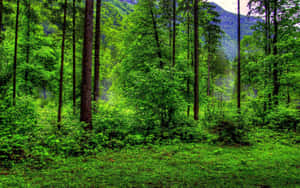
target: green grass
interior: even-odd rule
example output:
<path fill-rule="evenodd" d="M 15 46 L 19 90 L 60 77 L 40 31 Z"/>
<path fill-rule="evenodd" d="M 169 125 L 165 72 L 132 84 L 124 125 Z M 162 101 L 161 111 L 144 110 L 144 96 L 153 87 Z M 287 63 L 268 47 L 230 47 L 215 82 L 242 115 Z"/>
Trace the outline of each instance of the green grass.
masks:
<path fill-rule="evenodd" d="M 30 164 L 18 164 L 9 170 L 1 169 L 0 174 L 0 187 L 262 187 L 266 186 L 275 187 L 300 187 L 300 152 L 299 144 L 291 144 L 284 142 L 280 142 L 284 138 L 266 141 L 265 133 L 256 133 L 256 139 L 257 143 L 250 146 L 218 146 L 206 144 L 184 144 L 160 146 L 141 146 L 123 149 L 119 151 L 107 150 L 92 156 L 72 157 L 65 159 L 58 157 L 46 167 L 40 170 L 30 168 Z"/>

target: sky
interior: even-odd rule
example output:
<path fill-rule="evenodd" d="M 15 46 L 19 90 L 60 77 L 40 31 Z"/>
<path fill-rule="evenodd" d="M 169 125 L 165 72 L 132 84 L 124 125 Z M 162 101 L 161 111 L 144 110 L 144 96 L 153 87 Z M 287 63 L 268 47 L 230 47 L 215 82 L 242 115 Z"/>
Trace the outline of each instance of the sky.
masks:
<path fill-rule="evenodd" d="M 213 2 L 219 5 L 224 9 L 230 12 L 237 14 L 237 0 L 208 0 L 209 2 Z M 249 0 L 240 0 L 241 12 L 241 14 L 246 15 L 247 15 L 248 11 L 247 5 L 248 1 Z"/>

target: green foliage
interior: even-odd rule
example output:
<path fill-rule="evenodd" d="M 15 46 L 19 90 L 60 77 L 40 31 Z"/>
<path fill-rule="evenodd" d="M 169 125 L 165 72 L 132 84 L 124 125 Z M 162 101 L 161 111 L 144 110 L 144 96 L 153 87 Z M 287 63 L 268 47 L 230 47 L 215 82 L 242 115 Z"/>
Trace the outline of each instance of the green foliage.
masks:
<path fill-rule="evenodd" d="M 267 119 L 269 123 L 269 127 L 276 130 L 281 130 L 287 129 L 285 130 L 299 131 L 300 127 L 300 116 L 299 111 L 296 110 L 298 109 L 294 109 L 288 108 L 284 106 L 278 106 L 277 108 L 273 110 L 267 115 Z"/>
<path fill-rule="evenodd" d="M 26 151 L 34 133 L 36 129 L 37 115 L 35 109 L 35 107 L 32 102 L 32 99 L 28 98 L 22 98 L 17 104 L 16 106 L 12 106 L 8 105 L 7 101 L 1 100 L 0 103 L 0 161 L 0 165 L 6 166 L 8 167 L 12 165 L 12 162 L 18 162 L 23 160 L 26 156 Z"/>

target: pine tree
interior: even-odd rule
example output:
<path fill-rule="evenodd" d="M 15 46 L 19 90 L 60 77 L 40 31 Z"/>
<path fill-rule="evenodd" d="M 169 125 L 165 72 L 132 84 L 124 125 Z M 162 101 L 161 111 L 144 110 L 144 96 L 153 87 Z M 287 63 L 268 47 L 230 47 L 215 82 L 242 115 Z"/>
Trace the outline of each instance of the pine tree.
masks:
<path fill-rule="evenodd" d="M 194 119 L 197 120 L 199 119 L 199 43 L 198 24 L 198 18 L 199 0 L 195 0 L 194 5 L 194 54 L 195 58 L 194 65 L 194 87 Z"/>
<path fill-rule="evenodd" d="M 93 0 L 86 0 L 85 16 L 84 35 L 83 55 L 82 66 L 82 73 L 81 94 L 81 108 L 80 121 L 84 122 L 88 125 L 84 128 L 87 130 L 92 130 L 92 111 L 91 104 L 92 100 L 91 89 L 92 74 L 91 76 L 92 63 L 92 59 L 93 39 Z"/>
<path fill-rule="evenodd" d="M 101 0 L 97 0 L 96 9 L 96 23 L 95 43 L 95 60 L 94 74 L 95 72 L 94 79 L 94 101 L 98 101 L 99 97 L 99 78 L 100 60 L 100 45 L 101 23 Z"/>
<path fill-rule="evenodd" d="M 60 74 L 59 91 L 59 99 L 58 116 L 58 129 L 62 128 L 61 127 L 60 123 L 61 121 L 61 111 L 62 107 L 63 87 L 63 81 L 64 63 L 64 58 L 65 40 L 66 26 L 67 8 L 67 0 L 65 0 L 64 7 L 64 12 L 63 33 L 62 38 L 61 55 L 61 63 Z"/>
<path fill-rule="evenodd" d="M 17 65 L 17 61 L 18 39 L 18 35 L 19 19 L 20 2 L 21 1 L 17 0 L 17 7 L 16 18 L 15 35 L 15 44 L 14 57 L 13 74 L 13 105 L 16 105 L 16 77 Z"/>

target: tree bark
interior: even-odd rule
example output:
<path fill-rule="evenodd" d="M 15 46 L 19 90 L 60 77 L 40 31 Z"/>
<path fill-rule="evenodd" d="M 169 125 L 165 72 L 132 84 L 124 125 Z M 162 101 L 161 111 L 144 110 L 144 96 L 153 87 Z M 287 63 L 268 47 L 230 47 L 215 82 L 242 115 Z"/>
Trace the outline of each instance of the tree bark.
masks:
<path fill-rule="evenodd" d="M 27 5 L 27 33 L 27 37 L 26 35 L 27 39 L 26 52 L 26 64 L 29 65 L 30 53 L 30 35 L 31 27 L 30 29 L 31 17 L 31 4 L 30 0 L 28 0 Z M 28 72 L 26 68 L 25 71 L 25 90 L 27 94 L 29 90 L 27 83 L 28 85 Z"/>
<path fill-rule="evenodd" d="M 276 58 L 274 62 L 273 73 L 273 82 L 274 86 L 273 91 L 274 102 L 275 106 L 278 105 L 278 96 L 279 90 L 278 73 L 278 64 Z M 273 54 L 275 57 L 278 53 L 277 43 L 278 31 L 277 13 L 277 0 L 274 0 L 274 30 L 273 49 Z"/>
<path fill-rule="evenodd" d="M 238 57 L 237 74 L 237 107 L 239 112 L 240 112 L 241 104 L 240 105 L 241 101 L 241 64 L 240 47 L 241 34 L 240 21 L 240 0 L 238 0 L 238 29 L 237 27 L 238 35 L 238 41 L 237 39 L 238 47 Z"/>
<path fill-rule="evenodd" d="M 2 41 L 2 22 L 3 8 L 3 0 L 0 0 L 0 45 Z"/>
<path fill-rule="evenodd" d="M 72 19 L 73 25 L 73 112 L 75 115 L 76 111 L 76 27 L 75 29 L 76 25 L 76 0 L 73 0 L 73 21 Z"/>
<path fill-rule="evenodd" d="M 187 20 L 187 66 L 189 69 L 190 63 L 189 65 L 190 59 L 190 14 L 189 3 L 188 1 L 187 10 L 188 17 Z M 187 96 L 189 100 L 190 94 L 190 79 L 188 75 L 187 80 Z M 189 117 L 190 113 L 190 105 L 188 102 L 187 111 L 187 117 Z"/>
<path fill-rule="evenodd" d="M 194 119 L 197 120 L 199 119 L 199 51 L 199 45 L 198 26 L 198 4 L 199 0 L 195 0 L 194 5 L 194 54 L 195 58 L 194 67 L 194 75 L 195 79 L 194 84 Z"/>
<path fill-rule="evenodd" d="M 60 123 L 61 121 L 61 112 L 62 106 L 63 88 L 63 80 L 64 62 L 64 55 L 65 41 L 66 25 L 67 7 L 67 0 L 65 0 L 64 7 L 64 16 L 63 21 L 64 19 L 63 26 L 62 44 L 61 51 L 61 61 L 60 74 L 59 91 L 59 99 L 58 116 L 58 129 L 62 128 L 61 127 Z"/>
<path fill-rule="evenodd" d="M 153 9 L 152 11 L 153 7 L 153 4 L 152 6 L 151 1 L 149 1 L 150 8 L 150 12 L 152 20 L 154 32 L 154 35 L 156 43 L 158 56 L 160 59 L 160 68 L 163 68 L 162 55 L 160 47 L 160 45 L 158 33 L 156 20 L 154 16 Z"/>
<path fill-rule="evenodd" d="M 84 37 L 83 55 L 82 70 L 82 75 L 81 96 L 81 110 L 80 121 L 84 122 L 88 125 L 85 128 L 85 130 L 92 130 L 92 112 L 91 103 L 92 99 L 91 92 L 91 85 L 92 77 L 91 73 L 92 65 L 92 60 L 93 38 L 93 0 L 86 0 L 85 16 Z"/>
<path fill-rule="evenodd" d="M 175 62 L 176 46 L 176 0 L 173 0 L 173 37 L 172 52 L 172 65 L 173 67 L 175 66 Z"/>
<path fill-rule="evenodd" d="M 100 45 L 101 23 L 101 0 L 97 0 L 96 9 L 96 25 L 95 42 L 95 65 L 94 69 L 95 73 L 94 78 L 94 101 L 98 101 L 99 97 L 99 77 L 100 59 Z"/>
<path fill-rule="evenodd" d="M 14 57 L 13 74 L 13 104 L 15 107 L 16 103 L 16 79 L 17 63 L 17 57 L 18 41 L 18 34 L 19 18 L 19 12 L 20 2 L 21 1 L 17 0 L 17 8 L 16 19 L 15 36 L 15 44 Z"/>

